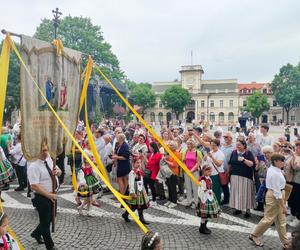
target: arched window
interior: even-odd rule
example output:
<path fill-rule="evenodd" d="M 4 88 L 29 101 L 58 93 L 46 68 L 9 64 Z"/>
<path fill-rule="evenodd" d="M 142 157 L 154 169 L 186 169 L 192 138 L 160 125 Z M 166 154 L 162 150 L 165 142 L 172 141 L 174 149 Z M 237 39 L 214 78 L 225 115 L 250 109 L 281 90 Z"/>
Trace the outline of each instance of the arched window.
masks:
<path fill-rule="evenodd" d="M 210 121 L 214 122 L 215 120 L 215 116 L 214 112 L 211 112 L 210 115 Z"/>
<path fill-rule="evenodd" d="M 233 112 L 229 112 L 228 115 L 228 120 L 229 122 L 233 122 L 234 120 L 234 116 Z"/>
<path fill-rule="evenodd" d="M 155 122 L 155 114 L 156 113 L 152 112 L 150 114 L 150 122 Z"/>
<path fill-rule="evenodd" d="M 224 114 L 225 113 L 221 112 L 219 114 L 219 123 L 224 123 Z"/>
<path fill-rule="evenodd" d="M 172 119 L 172 114 L 173 113 L 169 112 L 167 114 L 167 122 L 171 121 Z"/>
<path fill-rule="evenodd" d="M 163 113 L 161 111 L 158 115 L 158 120 L 161 121 L 163 120 Z"/>

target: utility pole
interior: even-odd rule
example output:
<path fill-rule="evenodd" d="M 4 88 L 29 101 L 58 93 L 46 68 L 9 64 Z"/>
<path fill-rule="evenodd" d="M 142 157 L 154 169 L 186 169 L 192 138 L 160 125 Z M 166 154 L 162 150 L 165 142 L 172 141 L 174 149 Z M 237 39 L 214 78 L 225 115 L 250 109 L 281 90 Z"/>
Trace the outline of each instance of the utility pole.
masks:
<path fill-rule="evenodd" d="M 56 40 L 57 36 L 57 29 L 60 23 L 60 20 L 59 19 L 62 14 L 61 11 L 60 13 L 58 8 L 54 9 L 56 10 L 52 10 L 53 16 L 54 17 L 52 21 L 53 21 L 54 31 L 54 37 Z"/>

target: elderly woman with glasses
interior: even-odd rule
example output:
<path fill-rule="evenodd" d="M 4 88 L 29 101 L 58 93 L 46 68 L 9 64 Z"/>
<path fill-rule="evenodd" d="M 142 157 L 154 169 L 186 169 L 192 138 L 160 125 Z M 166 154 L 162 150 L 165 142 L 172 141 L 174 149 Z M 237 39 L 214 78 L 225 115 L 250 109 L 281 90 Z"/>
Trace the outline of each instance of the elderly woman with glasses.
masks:
<path fill-rule="evenodd" d="M 238 140 L 236 144 L 236 150 L 232 151 L 231 157 L 229 161 L 230 169 L 230 176 L 231 174 L 230 183 L 230 207 L 235 209 L 234 215 L 242 214 L 242 211 L 245 211 L 245 218 L 250 218 L 250 209 L 253 209 L 254 205 L 254 194 L 253 175 L 255 167 L 255 160 L 253 155 L 251 151 L 247 150 L 247 145 L 246 141 L 242 140 Z"/>
<path fill-rule="evenodd" d="M 259 239 L 272 225 L 275 222 L 276 229 L 279 235 L 280 240 L 283 245 L 284 249 L 288 249 L 289 241 L 286 230 L 286 220 L 285 215 L 286 211 L 285 200 L 285 193 L 284 189 L 286 184 L 285 178 L 282 172 L 282 168 L 284 167 L 285 163 L 285 158 L 282 154 L 274 153 L 271 158 L 272 165 L 268 168 L 266 179 L 266 185 L 267 189 L 266 198 L 266 206 L 264 216 L 249 237 L 250 240 L 254 242 L 256 246 L 263 247 L 263 243 Z"/>

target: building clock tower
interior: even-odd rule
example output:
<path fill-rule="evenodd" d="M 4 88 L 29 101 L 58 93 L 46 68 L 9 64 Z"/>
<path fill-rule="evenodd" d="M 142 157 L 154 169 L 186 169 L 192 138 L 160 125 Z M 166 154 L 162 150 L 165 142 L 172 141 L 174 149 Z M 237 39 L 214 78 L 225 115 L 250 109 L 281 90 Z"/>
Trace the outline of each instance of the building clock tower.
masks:
<path fill-rule="evenodd" d="M 192 65 L 188 66 L 182 66 L 180 71 L 179 71 L 181 75 L 181 79 L 182 87 L 186 89 L 193 90 L 197 90 L 199 91 L 201 87 L 201 83 L 202 75 L 204 72 L 201 65 Z"/>

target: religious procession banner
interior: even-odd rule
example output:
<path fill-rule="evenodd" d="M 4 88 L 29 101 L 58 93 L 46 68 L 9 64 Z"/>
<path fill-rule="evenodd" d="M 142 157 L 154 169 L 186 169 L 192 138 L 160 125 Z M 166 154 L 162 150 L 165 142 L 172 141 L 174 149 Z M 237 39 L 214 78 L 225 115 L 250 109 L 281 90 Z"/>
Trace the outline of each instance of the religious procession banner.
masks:
<path fill-rule="evenodd" d="M 43 91 L 48 101 L 61 118 L 69 131 L 74 132 L 76 127 L 79 109 L 79 103 L 82 86 L 80 76 L 80 69 L 82 54 L 74 50 L 62 47 L 58 49 L 50 43 L 22 35 L 21 40 L 21 54 L 32 76 Z M 47 104 L 38 91 L 31 78 L 22 65 L 21 68 L 20 78 L 21 86 L 21 121 L 22 141 L 24 156 L 29 160 L 37 158 L 39 154 L 41 142 L 45 139 L 47 139 L 51 156 L 55 157 L 63 151 L 64 144 L 67 152 L 71 151 L 71 141 L 66 134 L 49 108 Z"/>

